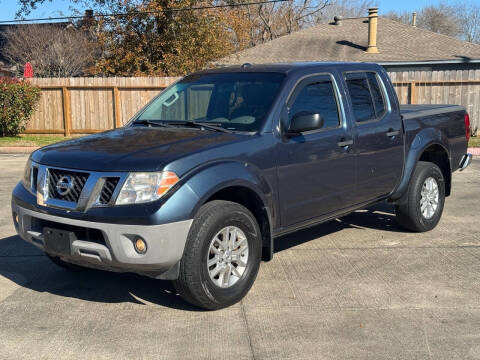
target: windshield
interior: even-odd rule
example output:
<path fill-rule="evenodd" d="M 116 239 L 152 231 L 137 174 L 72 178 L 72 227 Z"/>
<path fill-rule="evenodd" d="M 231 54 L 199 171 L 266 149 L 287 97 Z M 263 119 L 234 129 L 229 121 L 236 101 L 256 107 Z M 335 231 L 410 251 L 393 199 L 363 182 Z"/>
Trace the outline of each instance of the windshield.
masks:
<path fill-rule="evenodd" d="M 196 74 L 188 76 L 165 90 L 140 114 L 136 121 L 155 121 L 172 124 L 191 121 L 214 125 L 236 131 L 255 131 L 259 130 L 270 108 L 284 78 L 284 74 L 276 73 L 222 73 L 220 74 Z"/>

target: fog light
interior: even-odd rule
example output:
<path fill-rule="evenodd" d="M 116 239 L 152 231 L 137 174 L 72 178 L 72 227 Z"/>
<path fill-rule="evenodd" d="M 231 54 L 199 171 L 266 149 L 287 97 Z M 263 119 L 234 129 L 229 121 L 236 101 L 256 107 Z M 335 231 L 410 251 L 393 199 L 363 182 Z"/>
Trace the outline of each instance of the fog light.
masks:
<path fill-rule="evenodd" d="M 17 213 L 15 211 L 13 214 L 14 222 L 14 224 L 17 228 L 19 224 L 19 217 Z"/>
<path fill-rule="evenodd" d="M 143 254 L 147 251 L 147 245 L 145 241 L 142 238 L 138 237 L 134 239 L 134 245 L 135 249 L 138 253 Z"/>

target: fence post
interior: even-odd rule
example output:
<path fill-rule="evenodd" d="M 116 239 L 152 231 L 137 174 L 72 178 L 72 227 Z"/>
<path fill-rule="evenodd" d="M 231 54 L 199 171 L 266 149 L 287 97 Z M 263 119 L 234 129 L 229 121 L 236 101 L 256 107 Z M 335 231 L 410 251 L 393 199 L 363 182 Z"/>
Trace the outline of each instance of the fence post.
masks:
<path fill-rule="evenodd" d="M 63 88 L 62 86 L 62 97 L 63 109 L 64 131 L 64 136 L 70 136 L 71 132 L 71 123 L 72 125 L 71 116 L 71 105 L 70 92 L 68 88 L 64 86 Z"/>
<path fill-rule="evenodd" d="M 114 119 L 115 123 L 114 124 L 114 128 L 120 128 L 122 125 L 121 121 L 120 106 L 120 99 L 118 87 L 114 87 L 113 90 L 113 95 L 114 115 Z"/>
<path fill-rule="evenodd" d="M 410 104 L 415 104 L 416 102 L 416 85 L 415 81 L 412 81 L 410 84 Z"/>

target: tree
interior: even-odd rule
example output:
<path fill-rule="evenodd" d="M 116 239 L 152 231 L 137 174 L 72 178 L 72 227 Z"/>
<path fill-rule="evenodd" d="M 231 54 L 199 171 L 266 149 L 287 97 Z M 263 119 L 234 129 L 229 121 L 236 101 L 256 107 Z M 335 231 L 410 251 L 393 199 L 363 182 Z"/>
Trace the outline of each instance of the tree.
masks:
<path fill-rule="evenodd" d="M 23 72 L 23 66 L 28 62 L 32 63 L 36 77 L 64 77 L 79 76 L 88 71 L 88 68 L 94 64 L 95 43 L 90 40 L 85 32 L 77 29 L 71 25 L 67 26 L 63 23 L 58 25 L 35 25 L 31 24 L 27 25 L 19 25 L 13 26 L 5 31 L 3 35 L 6 43 L 2 51 L 4 55 L 12 64 L 16 65 L 19 77 Z"/>
<path fill-rule="evenodd" d="M 473 0 L 451 3 L 443 3 L 433 6 L 427 6 L 417 11 L 417 26 L 436 32 L 451 36 L 454 36 L 467 41 L 475 43 L 480 43 L 480 4 Z M 412 17 L 411 13 L 405 12 L 390 11 L 383 16 L 411 25 Z"/>
<path fill-rule="evenodd" d="M 246 15 L 242 9 L 213 9 L 190 11 L 182 11 L 183 8 L 200 7 L 211 3 L 197 3 L 186 0 L 152 0 L 139 4 L 132 4 L 119 0 L 115 7 L 115 12 L 125 13 L 129 15 L 101 19 L 98 24 L 98 40 L 101 46 L 103 55 L 96 65 L 94 71 L 98 73 L 117 75 L 148 75 L 171 76 L 181 75 L 204 67 L 212 61 L 226 55 L 231 52 L 242 49 L 248 44 L 248 34 L 249 24 L 246 20 Z"/>
<path fill-rule="evenodd" d="M 396 11 L 390 11 L 384 14 L 382 16 L 390 19 L 393 20 L 407 24 L 412 25 L 412 13 L 405 11 L 400 12 Z"/>
<path fill-rule="evenodd" d="M 475 43 L 480 43 L 480 4 L 472 1 L 473 2 L 462 3 L 459 7 L 458 14 L 460 31 L 460 35 L 464 40 Z"/>
<path fill-rule="evenodd" d="M 253 11 L 249 11 L 249 20 L 255 30 L 251 35 L 251 40 L 252 44 L 256 44 L 271 40 L 280 36 L 286 35 L 304 28 L 315 24 L 317 18 L 322 12 L 331 2 L 331 0 L 298 0 L 294 1 L 266 4 L 262 4 L 255 7 Z"/>
<path fill-rule="evenodd" d="M 419 11 L 417 19 L 417 26 L 424 28 L 431 31 L 446 35 L 453 36 L 459 35 L 460 31 L 456 16 L 456 11 L 455 7 L 446 3 L 441 3 L 436 5 L 426 6 Z"/>
<path fill-rule="evenodd" d="M 329 22 L 333 21 L 334 16 L 351 17 L 362 17 L 367 15 L 368 9 L 374 5 L 373 0 L 336 0 L 330 2 L 326 7 L 317 21 L 320 22 Z"/>

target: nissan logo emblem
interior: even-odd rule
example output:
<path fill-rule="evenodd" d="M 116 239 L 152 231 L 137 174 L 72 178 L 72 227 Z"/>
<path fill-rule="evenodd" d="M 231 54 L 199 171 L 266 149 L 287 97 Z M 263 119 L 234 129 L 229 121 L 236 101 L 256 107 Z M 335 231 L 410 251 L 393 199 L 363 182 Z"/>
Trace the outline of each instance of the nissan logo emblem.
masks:
<path fill-rule="evenodd" d="M 73 187 L 73 179 L 70 177 L 72 176 L 64 175 L 58 181 L 56 185 L 56 189 L 59 195 L 64 196 L 68 194 L 71 190 Z"/>

